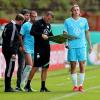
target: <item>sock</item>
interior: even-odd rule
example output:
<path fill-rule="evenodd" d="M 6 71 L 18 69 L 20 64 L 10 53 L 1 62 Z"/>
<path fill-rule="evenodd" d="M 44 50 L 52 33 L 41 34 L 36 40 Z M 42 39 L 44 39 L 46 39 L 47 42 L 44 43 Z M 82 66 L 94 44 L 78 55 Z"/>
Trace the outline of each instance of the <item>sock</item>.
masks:
<path fill-rule="evenodd" d="M 31 80 L 28 80 L 26 86 L 26 87 L 30 87 Z"/>
<path fill-rule="evenodd" d="M 74 86 L 77 86 L 77 73 L 73 73 L 75 74 L 71 74 L 72 79 Z"/>
<path fill-rule="evenodd" d="M 27 83 L 26 82 L 29 76 L 29 74 L 31 70 L 32 66 L 28 65 L 27 64 L 23 72 L 21 79 L 21 84 Z"/>
<path fill-rule="evenodd" d="M 45 81 L 42 81 L 41 84 L 41 88 L 44 89 L 45 87 Z"/>
<path fill-rule="evenodd" d="M 80 73 L 80 86 L 82 86 L 84 81 L 85 75 L 85 73 Z"/>

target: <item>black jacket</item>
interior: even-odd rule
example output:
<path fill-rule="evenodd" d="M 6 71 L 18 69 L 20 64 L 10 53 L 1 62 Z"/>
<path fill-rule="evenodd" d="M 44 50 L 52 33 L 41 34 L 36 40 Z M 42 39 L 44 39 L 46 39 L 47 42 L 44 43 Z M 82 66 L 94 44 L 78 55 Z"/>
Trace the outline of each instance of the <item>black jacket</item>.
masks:
<path fill-rule="evenodd" d="M 35 41 L 35 45 L 40 47 L 49 46 L 49 40 L 45 40 L 42 38 L 42 34 L 47 34 L 45 35 L 52 36 L 53 35 L 51 29 L 51 25 L 49 23 L 45 23 L 43 19 L 39 19 L 41 20 L 36 21 L 32 26 L 30 33 L 30 34 L 34 36 Z"/>
<path fill-rule="evenodd" d="M 2 45 L 2 49 L 8 51 L 9 51 L 13 54 L 16 54 L 19 46 L 18 34 L 20 29 L 19 29 L 18 25 L 16 25 L 16 29 L 13 41 L 12 40 L 12 45 L 9 43 L 11 43 L 11 39 L 13 28 L 13 23 L 11 22 L 7 24 L 4 29 L 2 35 L 3 40 Z"/>

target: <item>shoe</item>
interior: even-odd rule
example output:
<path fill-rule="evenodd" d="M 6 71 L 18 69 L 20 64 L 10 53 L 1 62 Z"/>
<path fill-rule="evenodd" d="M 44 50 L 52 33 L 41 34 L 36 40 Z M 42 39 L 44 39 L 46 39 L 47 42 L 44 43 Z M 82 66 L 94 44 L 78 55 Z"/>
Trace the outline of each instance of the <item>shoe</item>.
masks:
<path fill-rule="evenodd" d="M 73 90 L 75 92 L 79 91 L 79 89 L 76 85 L 75 87 L 74 85 Z"/>
<path fill-rule="evenodd" d="M 25 86 L 24 88 L 26 92 L 33 92 L 32 88 L 29 86 Z"/>
<path fill-rule="evenodd" d="M 41 87 L 40 92 L 52 92 L 46 88 L 42 88 Z"/>
<path fill-rule="evenodd" d="M 80 92 L 84 92 L 83 86 L 79 86 L 79 90 Z"/>
<path fill-rule="evenodd" d="M 31 86 L 25 86 L 24 88 L 26 92 L 36 92 L 37 90 L 31 88 Z"/>
<path fill-rule="evenodd" d="M 22 91 L 23 90 L 19 87 L 16 87 L 15 89 L 18 93 L 18 91 Z"/>
<path fill-rule="evenodd" d="M 25 91 L 24 87 L 25 89 L 25 83 L 24 82 L 20 84 L 20 89 L 23 91 Z"/>
<path fill-rule="evenodd" d="M 13 88 L 9 87 L 11 88 L 5 89 L 5 92 L 16 92 Z"/>

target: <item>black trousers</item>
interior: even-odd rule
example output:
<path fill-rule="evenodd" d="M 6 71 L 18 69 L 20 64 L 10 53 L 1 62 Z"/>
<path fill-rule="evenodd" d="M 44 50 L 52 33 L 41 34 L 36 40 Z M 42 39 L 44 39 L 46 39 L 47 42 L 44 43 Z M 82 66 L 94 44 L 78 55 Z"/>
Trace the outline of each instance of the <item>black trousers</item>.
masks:
<path fill-rule="evenodd" d="M 5 58 L 6 63 L 5 76 L 5 90 L 9 90 L 7 89 L 11 88 L 11 80 L 14 69 L 15 65 L 15 59 L 13 59 L 11 58 L 12 54 L 9 50 L 3 49 L 2 50 L 3 54 Z"/>

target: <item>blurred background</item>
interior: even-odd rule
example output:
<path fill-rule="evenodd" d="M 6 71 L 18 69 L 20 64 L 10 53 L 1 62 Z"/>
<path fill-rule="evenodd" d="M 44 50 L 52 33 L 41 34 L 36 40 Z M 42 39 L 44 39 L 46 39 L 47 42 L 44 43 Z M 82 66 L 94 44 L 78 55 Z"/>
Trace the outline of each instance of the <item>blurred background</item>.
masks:
<path fill-rule="evenodd" d="M 55 17 L 53 21 L 53 23 L 63 23 L 65 19 L 71 15 L 70 13 L 70 9 L 71 5 L 76 4 L 76 3 L 79 4 L 79 5 L 81 9 L 82 16 L 83 16 L 87 18 L 88 18 L 89 23 L 90 27 L 90 31 L 100 31 L 100 0 L 0 0 L 0 26 L 1 26 L 0 28 L 2 29 L 2 25 L 6 23 L 10 20 L 14 18 L 15 14 L 20 12 L 23 9 L 31 9 L 29 10 L 33 9 L 37 11 L 39 16 L 42 16 L 44 11 L 50 10 L 54 12 Z"/>
<path fill-rule="evenodd" d="M 30 9 L 34 9 L 39 12 L 37 13 L 41 16 L 44 11 L 51 10 L 54 12 L 55 16 L 55 18 L 53 22 L 56 23 L 61 23 L 63 22 L 65 18 L 70 16 L 70 9 L 71 5 L 76 3 L 80 5 L 81 9 L 82 15 L 87 17 L 98 16 L 100 15 L 100 0 L 0 0 L 0 18 L 4 18 L 9 19 L 13 18 L 17 12 L 18 13 L 20 11 L 25 8 Z"/>
<path fill-rule="evenodd" d="M 64 20 L 70 16 L 71 16 L 70 9 L 73 4 L 78 4 L 80 6 L 81 10 L 81 16 L 86 17 L 88 20 L 90 29 L 90 33 L 91 41 L 93 45 L 93 51 L 90 56 L 88 53 L 88 57 L 87 64 L 90 65 L 100 65 L 100 31 L 100 0 L 0 0 L 0 45 L 2 42 L 2 37 L 1 39 L 2 32 L 6 23 L 7 23 L 12 19 L 14 19 L 15 15 L 21 11 L 23 10 L 21 9 L 27 9 L 31 10 L 33 9 L 37 11 L 38 12 L 38 16 L 41 17 L 45 11 L 46 11 L 50 10 L 54 12 L 54 16 L 55 16 L 53 21 L 51 25 L 52 25 L 52 28 L 54 35 L 62 34 L 63 30 L 63 24 Z M 67 62 L 67 58 L 64 59 L 64 57 L 65 49 L 64 45 L 60 45 L 58 44 L 54 46 L 54 50 L 52 46 L 52 48 L 51 57 L 52 55 L 54 59 L 51 60 L 52 66 L 53 64 L 55 68 L 55 64 L 57 64 L 61 67 L 60 63 L 61 65 L 62 63 L 62 67 L 64 67 L 64 60 Z M 0 62 L 1 60 L 0 64 L 3 62 L 2 59 L 3 59 L 1 55 L 1 49 L 0 52 Z M 62 49 L 57 49 L 58 47 Z M 1 66 L 2 68 L 2 65 L 0 65 Z"/>

